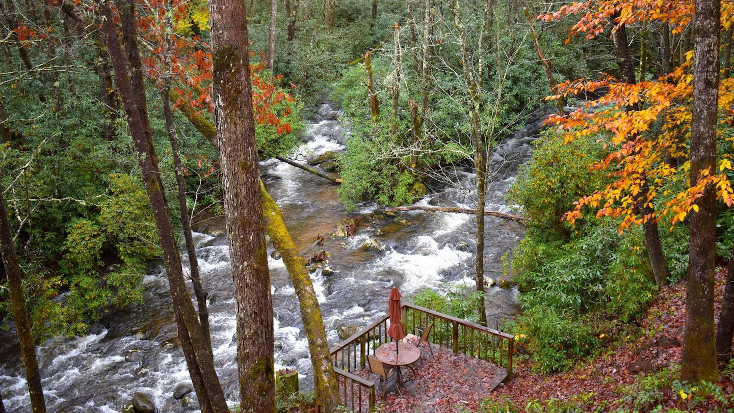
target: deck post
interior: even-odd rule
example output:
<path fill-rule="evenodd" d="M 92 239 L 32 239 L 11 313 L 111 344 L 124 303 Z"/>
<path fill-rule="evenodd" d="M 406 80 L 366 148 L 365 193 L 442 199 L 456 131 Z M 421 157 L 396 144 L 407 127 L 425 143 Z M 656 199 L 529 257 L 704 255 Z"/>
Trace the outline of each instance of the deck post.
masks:
<path fill-rule="evenodd" d="M 507 377 L 508 381 L 512 376 L 513 372 L 513 364 L 514 342 L 514 338 L 508 340 L 508 345 L 507 364 L 506 369 L 507 367 Z"/>
<path fill-rule="evenodd" d="M 453 321 L 453 352 L 458 354 L 459 350 L 459 336 L 458 332 L 459 328 L 459 325 L 457 321 Z"/>
<path fill-rule="evenodd" d="M 361 369 L 364 369 L 366 364 L 366 343 L 365 336 L 361 336 L 360 339 L 360 365 Z"/>

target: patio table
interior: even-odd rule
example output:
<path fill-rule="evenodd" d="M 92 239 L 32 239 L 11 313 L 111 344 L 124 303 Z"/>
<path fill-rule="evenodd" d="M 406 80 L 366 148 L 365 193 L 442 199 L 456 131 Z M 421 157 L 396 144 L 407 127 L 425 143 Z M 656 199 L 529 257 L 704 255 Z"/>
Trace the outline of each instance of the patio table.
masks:
<path fill-rule="evenodd" d="M 382 363 L 397 367 L 398 369 L 398 378 L 399 384 L 404 384 L 402 379 L 401 368 L 403 366 L 410 368 L 415 377 L 415 372 L 411 364 L 417 361 L 420 357 L 420 351 L 415 345 L 405 342 L 400 342 L 399 347 L 399 351 L 396 351 L 396 342 L 388 342 L 377 348 L 375 355 Z"/>

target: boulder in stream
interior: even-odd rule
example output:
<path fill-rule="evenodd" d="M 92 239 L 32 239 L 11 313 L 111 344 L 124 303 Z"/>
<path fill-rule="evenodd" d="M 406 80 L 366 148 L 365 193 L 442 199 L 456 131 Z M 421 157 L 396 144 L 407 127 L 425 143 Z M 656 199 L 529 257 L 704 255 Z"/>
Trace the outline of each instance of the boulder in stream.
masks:
<path fill-rule="evenodd" d="M 156 408 L 152 396 L 146 393 L 138 391 L 133 394 L 132 404 L 136 412 L 141 413 L 156 413 Z"/>
<path fill-rule="evenodd" d="M 337 172 L 339 168 L 337 162 L 332 160 L 331 161 L 327 161 L 322 163 L 321 166 L 322 169 L 327 172 Z"/>
<path fill-rule="evenodd" d="M 461 241 L 463 242 L 458 242 L 456 245 L 456 249 L 460 251 L 466 252 L 470 252 L 470 247 L 468 244 L 468 243 Z"/>
<path fill-rule="evenodd" d="M 185 395 L 180 401 L 183 408 L 192 411 L 201 409 L 200 408 L 200 404 L 199 406 L 198 400 L 190 395 Z"/>
<path fill-rule="evenodd" d="M 132 403 L 128 403 L 124 405 L 121 411 L 121 413 L 135 413 L 135 409 Z"/>
<path fill-rule="evenodd" d="M 276 250 L 274 250 L 270 255 L 271 258 L 275 260 L 280 260 L 282 257 L 280 253 Z"/>
<path fill-rule="evenodd" d="M 385 250 L 386 249 L 386 245 L 380 241 L 374 238 L 370 238 L 361 245 L 360 249 L 364 251 L 371 251 L 380 252 Z"/>
<path fill-rule="evenodd" d="M 328 151 L 316 156 L 307 162 L 311 165 L 315 165 L 322 164 L 328 162 L 332 162 L 336 159 L 337 155 L 338 154 L 334 151 Z"/>
<path fill-rule="evenodd" d="M 333 269 L 328 266 L 327 266 L 322 269 L 322 275 L 326 276 L 330 276 L 335 274 L 335 272 Z"/>
<path fill-rule="evenodd" d="M 182 399 L 185 396 L 193 391 L 192 385 L 190 383 L 182 382 L 177 385 L 174 389 L 173 393 L 173 397 L 178 400 Z"/>

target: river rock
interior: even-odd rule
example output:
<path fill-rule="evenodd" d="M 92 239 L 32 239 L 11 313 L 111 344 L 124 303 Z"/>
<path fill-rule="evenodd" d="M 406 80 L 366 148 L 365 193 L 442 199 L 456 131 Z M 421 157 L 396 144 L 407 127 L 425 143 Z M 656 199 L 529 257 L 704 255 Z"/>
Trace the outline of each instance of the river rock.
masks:
<path fill-rule="evenodd" d="M 192 385 L 189 383 L 183 382 L 178 384 L 175 388 L 173 392 L 173 397 L 178 400 L 182 399 L 185 396 L 189 393 L 193 391 Z"/>
<path fill-rule="evenodd" d="M 380 252 L 385 250 L 386 249 L 386 245 L 380 241 L 374 238 L 370 238 L 361 245 L 360 249 L 364 251 L 371 251 Z"/>
<path fill-rule="evenodd" d="M 124 405 L 121 411 L 121 413 L 135 413 L 135 409 L 132 403 L 128 403 Z"/>
<path fill-rule="evenodd" d="M 327 151 L 322 154 L 316 156 L 307 162 L 311 165 L 316 165 L 334 161 L 337 157 L 337 153 L 334 151 Z"/>
<path fill-rule="evenodd" d="M 132 404 L 136 412 L 141 413 L 155 413 L 156 411 L 155 404 L 152 397 L 148 394 L 143 392 L 135 392 L 132 400 Z"/>
<path fill-rule="evenodd" d="M 199 405 L 198 400 L 190 395 L 185 395 L 181 400 L 181 406 L 186 409 L 192 411 L 201 409 Z"/>
<path fill-rule="evenodd" d="M 141 350 L 137 348 L 133 348 L 126 351 L 125 356 L 124 356 L 126 361 L 131 362 L 141 363 L 143 362 L 145 357 L 143 352 Z"/>
<path fill-rule="evenodd" d="M 486 289 L 495 285 L 495 283 L 494 279 L 487 277 L 485 277 L 484 280 L 484 285 Z"/>
<path fill-rule="evenodd" d="M 336 172 L 339 168 L 337 162 L 332 160 L 333 161 L 327 161 L 321 164 L 321 167 L 324 171 L 329 172 Z"/>
<path fill-rule="evenodd" d="M 323 265 L 319 263 L 315 263 L 317 264 L 312 264 L 306 267 L 306 268 L 309 273 L 313 273 L 317 271 L 320 267 L 321 269 Z"/>
<path fill-rule="evenodd" d="M 425 184 L 419 181 L 416 181 L 411 187 L 409 192 L 412 195 L 414 199 L 419 199 L 424 197 L 427 193 L 427 188 Z"/>
<path fill-rule="evenodd" d="M 400 217 L 399 218 L 395 218 L 395 222 L 403 226 L 411 226 L 412 224 L 413 223 L 404 218 Z"/>
<path fill-rule="evenodd" d="M 341 340 L 345 340 L 350 337 L 358 331 L 359 331 L 359 327 L 355 325 L 341 325 L 343 326 L 338 326 L 337 329 L 338 336 Z"/>
<path fill-rule="evenodd" d="M 326 276 L 330 276 L 335 274 L 335 271 L 331 268 L 327 266 L 322 269 L 322 275 Z"/>
<path fill-rule="evenodd" d="M 271 258 L 275 260 L 280 260 L 282 257 L 280 253 L 276 250 L 274 250 L 270 255 Z"/>
<path fill-rule="evenodd" d="M 463 242 L 458 242 L 456 245 L 456 249 L 460 251 L 466 252 L 470 252 L 470 247 L 467 243 L 462 241 Z"/>

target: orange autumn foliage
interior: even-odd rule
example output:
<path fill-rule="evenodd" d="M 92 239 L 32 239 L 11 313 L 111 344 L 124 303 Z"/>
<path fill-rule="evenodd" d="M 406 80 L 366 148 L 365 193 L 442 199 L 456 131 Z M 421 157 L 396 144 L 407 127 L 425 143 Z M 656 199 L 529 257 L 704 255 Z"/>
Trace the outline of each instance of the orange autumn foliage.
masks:
<path fill-rule="evenodd" d="M 685 60 L 668 75 L 630 85 L 608 74 L 597 80 L 580 79 L 561 83 L 547 99 L 554 100 L 585 92 L 605 92 L 601 97 L 584 103 L 581 107 L 565 116 L 552 115 L 545 121 L 563 131 L 565 141 L 594 136 L 613 151 L 598 161 L 593 167 L 608 172 L 615 180 L 604 188 L 578 200 L 574 209 L 566 214 L 565 219 L 572 223 L 582 217 L 584 211 L 595 210 L 597 217 L 621 217 L 620 231 L 650 220 L 657 222 L 661 217 L 668 216 L 672 225 L 684 220 L 689 212 L 698 210 L 696 202 L 707 185 L 714 185 L 719 199 L 730 207 L 734 201 L 734 190 L 725 172 L 732 169 L 731 160 L 725 157 L 719 161 L 717 171 L 705 171 L 697 185 L 691 187 L 688 180 L 690 165 L 688 160 L 693 84 L 692 61 L 693 51 L 685 54 Z M 538 16 L 538 20 L 549 21 L 572 15 L 580 16 L 570 31 L 568 41 L 574 36 L 583 35 L 587 40 L 599 35 L 609 28 L 613 32 L 621 28 L 640 23 L 664 22 L 669 24 L 673 33 L 679 33 L 692 21 L 694 5 L 693 1 L 629 0 L 580 1 L 563 6 L 556 12 Z M 734 79 L 720 79 L 719 90 L 719 141 L 726 145 L 734 144 L 734 136 L 725 136 L 723 125 L 734 125 Z M 734 20 L 734 2 L 726 0 L 722 2 L 722 30 L 728 30 Z M 654 212 L 647 215 L 639 215 L 639 202 L 652 208 Z M 639 199 L 643 186 L 647 189 L 645 199 Z M 670 193 L 672 187 L 684 188 L 676 193 Z M 628 110 L 632 106 L 638 110 Z"/>

